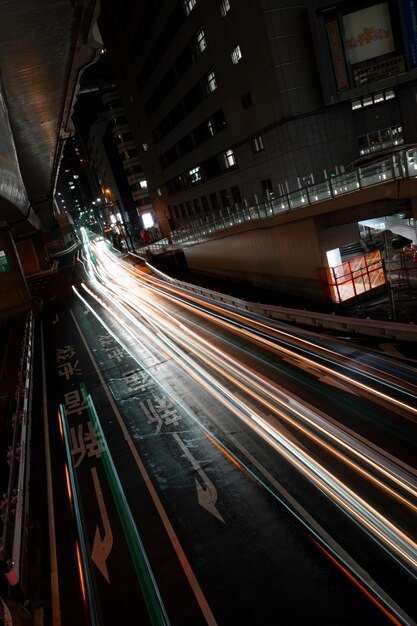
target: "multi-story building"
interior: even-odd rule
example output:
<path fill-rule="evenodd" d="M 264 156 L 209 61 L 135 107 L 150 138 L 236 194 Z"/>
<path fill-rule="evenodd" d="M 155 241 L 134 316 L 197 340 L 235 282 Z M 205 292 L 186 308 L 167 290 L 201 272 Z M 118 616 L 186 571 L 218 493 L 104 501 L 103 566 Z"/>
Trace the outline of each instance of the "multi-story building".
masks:
<path fill-rule="evenodd" d="M 102 98 L 105 109 L 110 131 L 117 149 L 118 156 L 123 170 L 125 180 L 129 188 L 132 199 L 139 215 L 151 211 L 152 207 L 151 201 L 148 190 L 148 184 L 144 174 L 139 155 L 120 96 L 116 89 L 103 91 Z"/>
<path fill-rule="evenodd" d="M 417 140 L 416 112 L 417 44 L 416 13 L 413 0 L 377 2 L 373 1 L 323 0 L 303 4 L 294 0 L 172 0 L 124 1 L 115 3 L 103 0 L 100 28 L 114 63 L 115 77 L 136 144 L 142 148 L 139 156 L 163 232 L 224 207 L 232 209 L 235 204 L 261 202 L 338 173 L 361 155 Z"/>

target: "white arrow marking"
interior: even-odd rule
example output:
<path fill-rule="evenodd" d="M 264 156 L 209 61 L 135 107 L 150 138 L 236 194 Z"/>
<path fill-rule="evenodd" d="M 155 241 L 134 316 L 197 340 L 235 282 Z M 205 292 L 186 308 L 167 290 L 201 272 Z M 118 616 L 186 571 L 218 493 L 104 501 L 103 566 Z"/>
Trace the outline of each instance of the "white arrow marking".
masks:
<path fill-rule="evenodd" d="M 217 491 L 215 487 L 191 453 L 178 434 L 173 433 L 173 437 L 190 462 L 194 471 L 196 471 L 202 481 L 202 484 L 195 476 L 195 482 L 199 504 L 215 517 L 224 523 L 225 521 L 215 506 L 217 499 Z"/>
<path fill-rule="evenodd" d="M 111 551 L 113 543 L 113 536 L 108 516 L 106 509 L 102 492 L 98 477 L 96 468 L 94 466 L 91 470 L 94 486 L 99 507 L 104 531 L 104 539 L 101 538 L 98 526 L 96 528 L 91 558 L 108 583 L 110 584 L 106 561 Z"/>

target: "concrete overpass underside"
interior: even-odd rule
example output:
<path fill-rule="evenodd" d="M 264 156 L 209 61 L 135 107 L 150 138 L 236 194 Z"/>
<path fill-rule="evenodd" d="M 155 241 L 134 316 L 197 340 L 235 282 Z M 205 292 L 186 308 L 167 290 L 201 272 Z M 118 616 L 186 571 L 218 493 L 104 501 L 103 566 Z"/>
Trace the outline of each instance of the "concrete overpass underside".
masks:
<path fill-rule="evenodd" d="M 64 144 L 73 131 L 70 117 L 76 94 L 81 70 L 95 60 L 101 47 L 94 27 L 98 14 L 98 2 L 94 0 L 18 0 L 0 0 L 0 250 L 7 259 L 0 274 L 0 322 L 19 311 L 29 307 L 28 294 L 15 246 L 16 241 L 32 238 L 58 227 L 54 214 L 53 199 L 55 186 Z"/>

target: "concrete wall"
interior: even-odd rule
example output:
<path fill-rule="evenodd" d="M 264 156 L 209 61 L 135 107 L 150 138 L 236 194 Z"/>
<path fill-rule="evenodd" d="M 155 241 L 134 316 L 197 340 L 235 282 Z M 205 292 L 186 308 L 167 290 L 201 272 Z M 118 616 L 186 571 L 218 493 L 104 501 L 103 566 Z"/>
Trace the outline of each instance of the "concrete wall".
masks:
<path fill-rule="evenodd" d="M 320 281 L 319 270 L 324 264 L 313 218 L 294 223 L 290 223 L 267 229 L 248 230 L 219 237 L 206 242 L 185 248 L 184 252 L 190 270 L 210 275 L 242 282 L 257 286 L 320 300 L 326 299 L 326 294 Z"/>
<path fill-rule="evenodd" d="M 6 226 L 0 227 L 0 250 L 5 252 L 10 267 L 10 271 L 4 272 L 0 271 L 0 325 L 14 319 L 30 309 L 31 305 L 30 296 L 16 249 L 9 230 Z"/>
<path fill-rule="evenodd" d="M 26 276 L 40 271 L 40 267 L 38 257 L 32 240 L 24 240 L 19 242 L 16 242 L 16 246 L 22 268 Z"/>

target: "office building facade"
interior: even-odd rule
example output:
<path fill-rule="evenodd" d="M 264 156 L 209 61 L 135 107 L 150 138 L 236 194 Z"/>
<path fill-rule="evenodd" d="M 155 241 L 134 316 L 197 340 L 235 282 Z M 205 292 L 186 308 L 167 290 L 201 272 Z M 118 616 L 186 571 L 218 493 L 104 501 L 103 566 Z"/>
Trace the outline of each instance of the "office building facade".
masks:
<path fill-rule="evenodd" d="M 337 174 L 358 158 L 417 140 L 417 37 L 414 1 L 358 2 L 300 2 L 276 0 L 151 0 L 144 2 L 125 0 L 118 4 L 103 0 L 100 27 L 113 64 L 116 81 L 145 174 L 156 216 L 164 233 L 219 210 L 232 211 L 236 205 L 259 203 Z"/>

